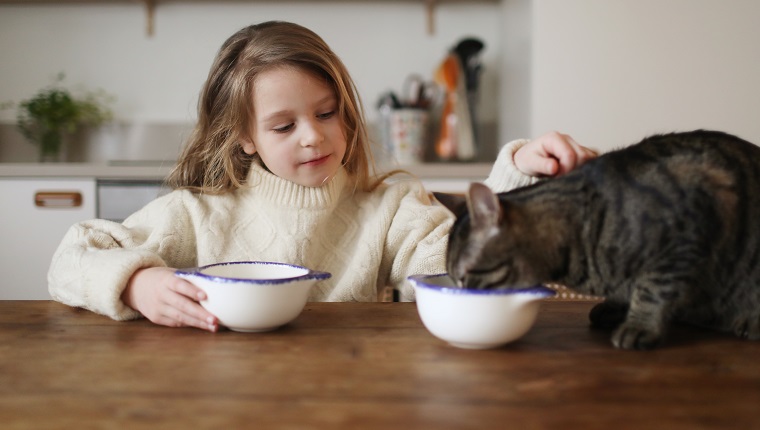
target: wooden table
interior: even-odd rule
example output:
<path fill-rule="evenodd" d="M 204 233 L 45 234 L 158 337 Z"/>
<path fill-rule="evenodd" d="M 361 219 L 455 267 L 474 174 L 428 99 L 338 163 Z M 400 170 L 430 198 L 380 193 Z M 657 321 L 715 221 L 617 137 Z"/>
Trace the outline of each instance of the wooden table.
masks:
<path fill-rule="evenodd" d="M 678 326 L 663 349 L 639 353 L 612 349 L 607 332 L 589 329 L 586 316 L 593 303 L 545 301 L 536 324 L 524 338 L 506 347 L 489 350 L 457 350 L 429 334 L 420 321 L 413 303 L 310 303 L 295 322 L 274 332 L 250 334 L 225 331 L 213 334 L 194 329 L 159 328 L 146 321 L 116 322 L 89 312 L 46 301 L 0 301 L 0 429 L 94 428 L 345 429 L 508 429 L 701 429 L 760 429 L 760 343 Z"/>

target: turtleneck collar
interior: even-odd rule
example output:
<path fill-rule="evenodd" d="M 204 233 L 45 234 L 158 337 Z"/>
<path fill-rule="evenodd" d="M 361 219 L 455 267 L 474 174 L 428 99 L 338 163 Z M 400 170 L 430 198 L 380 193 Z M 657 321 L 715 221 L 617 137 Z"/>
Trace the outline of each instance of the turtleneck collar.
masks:
<path fill-rule="evenodd" d="M 276 205 L 281 205 L 305 208 L 310 207 L 315 208 L 332 206 L 337 202 L 348 183 L 348 174 L 342 166 L 329 181 L 319 187 L 306 187 L 282 178 L 266 170 L 260 162 L 254 161 L 249 171 L 246 185 L 240 190 L 256 194 L 257 198 L 262 198 Z"/>

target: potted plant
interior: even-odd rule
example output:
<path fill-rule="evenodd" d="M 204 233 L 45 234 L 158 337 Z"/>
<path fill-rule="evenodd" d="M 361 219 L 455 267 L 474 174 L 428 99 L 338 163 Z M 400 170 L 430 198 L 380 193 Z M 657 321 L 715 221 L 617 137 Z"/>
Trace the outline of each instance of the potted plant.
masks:
<path fill-rule="evenodd" d="M 39 145 L 39 162 L 60 161 L 63 154 L 66 139 L 79 129 L 88 126 L 96 126 L 112 119 L 112 112 L 108 106 L 114 98 L 102 90 L 87 92 L 78 97 L 62 85 L 65 75 L 59 72 L 53 85 L 42 89 L 32 97 L 18 103 L 17 126 L 24 137 L 30 141 Z"/>

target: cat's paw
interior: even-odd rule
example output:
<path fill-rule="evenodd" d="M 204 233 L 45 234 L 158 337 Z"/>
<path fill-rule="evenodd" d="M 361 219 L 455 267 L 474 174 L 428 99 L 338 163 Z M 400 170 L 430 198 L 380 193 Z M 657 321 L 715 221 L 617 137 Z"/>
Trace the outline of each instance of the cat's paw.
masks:
<path fill-rule="evenodd" d="M 627 315 L 628 309 L 628 305 L 623 303 L 606 301 L 593 306 L 589 314 L 589 318 L 593 327 L 605 329 L 611 329 L 620 325 Z"/>
<path fill-rule="evenodd" d="M 738 317 L 733 323 L 733 331 L 735 335 L 741 338 L 745 338 L 751 340 L 760 340 L 760 316 L 756 315 L 745 317 Z"/>
<path fill-rule="evenodd" d="M 623 349 L 647 350 L 657 347 L 662 341 L 662 334 L 649 328 L 646 328 L 624 323 L 612 334 L 612 342 L 615 347 Z"/>

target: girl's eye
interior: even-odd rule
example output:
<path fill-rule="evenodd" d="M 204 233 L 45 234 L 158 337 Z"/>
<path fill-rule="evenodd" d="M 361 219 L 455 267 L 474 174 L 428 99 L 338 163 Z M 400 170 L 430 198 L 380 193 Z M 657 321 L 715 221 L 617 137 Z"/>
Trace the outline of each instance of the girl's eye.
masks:
<path fill-rule="evenodd" d="M 333 110 L 325 113 L 319 114 L 316 116 L 320 119 L 326 119 L 330 118 L 335 115 L 335 111 Z"/>
<path fill-rule="evenodd" d="M 277 133 L 285 133 L 291 130 L 294 126 L 294 124 L 292 123 L 286 125 L 281 127 L 277 127 L 273 128 L 273 131 Z"/>

